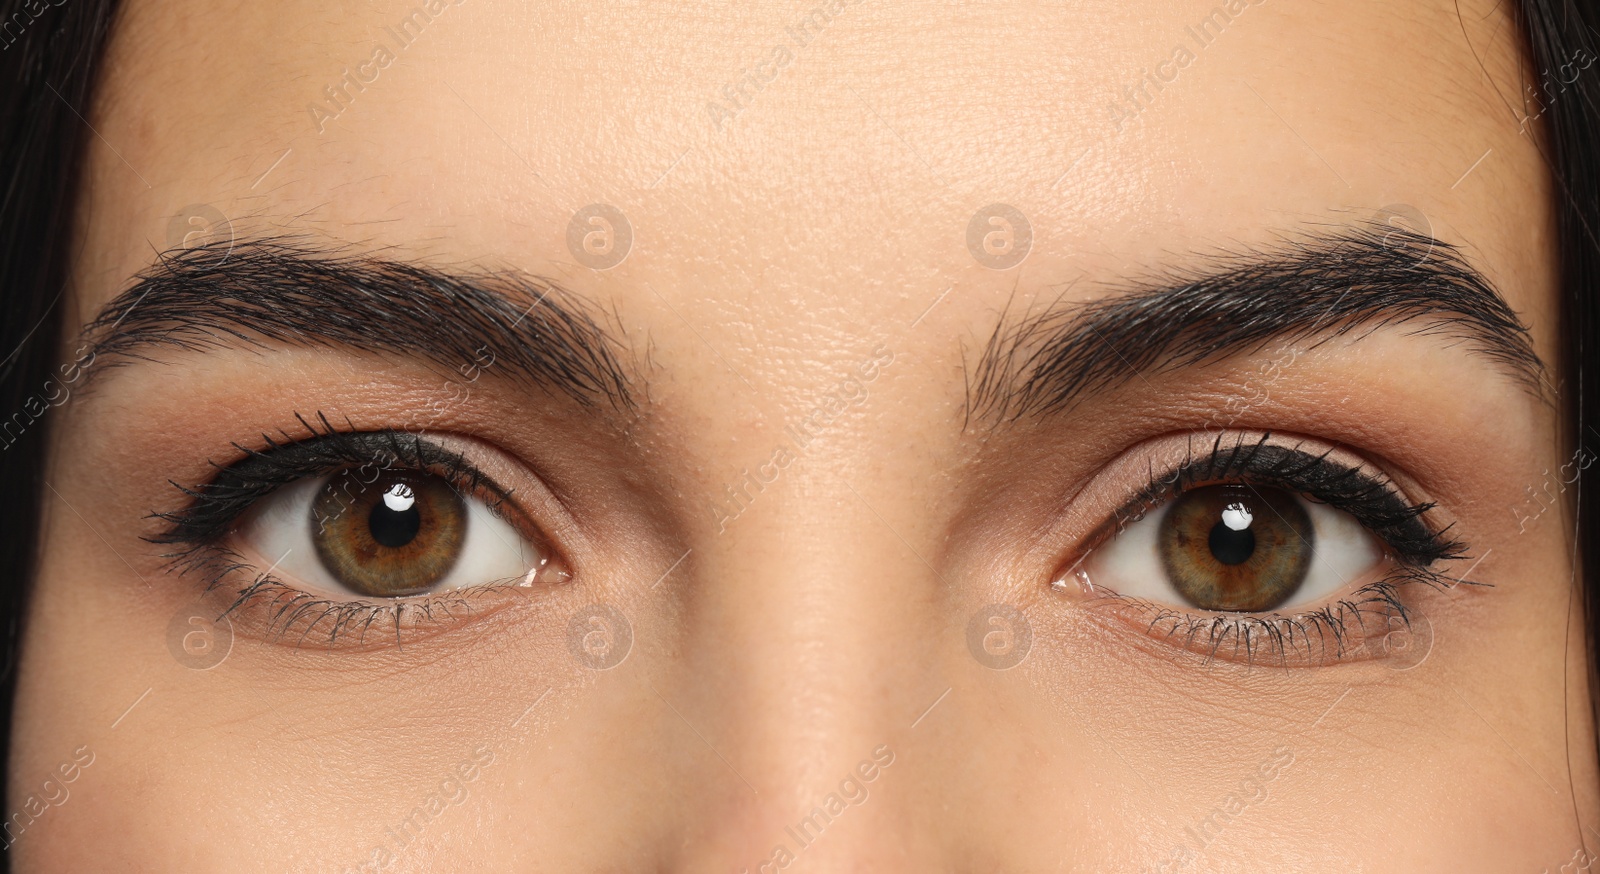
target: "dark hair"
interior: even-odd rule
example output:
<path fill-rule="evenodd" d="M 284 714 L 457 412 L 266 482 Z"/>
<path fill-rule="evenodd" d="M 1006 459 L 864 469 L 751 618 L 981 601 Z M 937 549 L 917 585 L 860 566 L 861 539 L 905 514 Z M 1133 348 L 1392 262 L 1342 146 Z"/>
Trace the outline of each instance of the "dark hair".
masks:
<path fill-rule="evenodd" d="M 0 0 L 0 83 L 0 162 L 0 353 L 9 354 L 0 365 L 0 543 L 0 742 L 8 754 L 0 768 L 8 769 L 12 709 L 21 621 L 37 560 L 49 416 L 30 416 L 28 402 L 63 363 L 59 352 L 77 199 L 85 149 L 94 136 L 88 121 L 97 76 L 118 4 L 109 0 Z M 1560 72 L 1582 52 L 1596 59 L 1600 0 L 1521 0 L 1519 15 L 1546 135 L 1536 139 L 1555 183 L 1561 290 L 1560 357 L 1557 384 L 1569 452 L 1579 451 L 1586 433 L 1600 438 L 1585 417 L 1600 408 L 1600 156 L 1600 76 L 1577 76 L 1569 83 Z M 1600 560 L 1583 563 L 1581 591 L 1588 635 L 1591 700 L 1600 705 L 1595 646 L 1600 633 Z M 1600 547 L 1600 492 L 1574 488 L 1578 559 Z"/>
<path fill-rule="evenodd" d="M 0 562 L 0 694 L 0 743 L 7 754 L 0 775 L 9 775 L 9 755 L 21 625 L 38 553 L 48 416 L 35 422 L 25 406 L 55 373 L 71 259 L 74 212 L 86 145 L 92 135 L 87 125 L 94 85 L 117 4 L 112 0 L 0 0 L 0 90 L 0 264 L 0 355 L 0 432 Z M 0 852 L 0 870 L 9 870 L 9 854 Z"/>
<path fill-rule="evenodd" d="M 1600 87 L 1593 76 L 1577 76 L 1571 84 L 1561 81 L 1559 71 L 1581 52 L 1596 59 L 1596 23 L 1600 23 L 1600 0 L 1525 0 L 1520 4 L 1523 29 L 1541 94 L 1553 91 L 1542 83 L 1547 76 L 1560 82 L 1544 116 L 1547 135 L 1538 141 L 1555 189 L 1560 287 L 1558 389 L 1562 420 L 1566 425 L 1566 452 L 1582 453 L 1588 436 L 1600 437 L 1600 431 L 1588 424 L 1588 416 L 1600 413 Z M 1596 725 L 1600 725 L 1600 491 L 1582 488 L 1581 479 L 1571 498 L 1575 521 L 1574 558 L 1577 562 L 1588 652 L 1587 678 Z"/>

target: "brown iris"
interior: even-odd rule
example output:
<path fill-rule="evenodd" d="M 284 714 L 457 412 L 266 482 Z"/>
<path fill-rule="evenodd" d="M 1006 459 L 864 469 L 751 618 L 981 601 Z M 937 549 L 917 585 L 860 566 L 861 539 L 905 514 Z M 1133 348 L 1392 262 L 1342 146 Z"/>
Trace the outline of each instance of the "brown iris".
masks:
<path fill-rule="evenodd" d="M 1312 555 L 1313 527 L 1308 514 L 1293 495 L 1279 489 L 1221 484 L 1187 491 L 1175 500 L 1162 521 L 1157 539 L 1163 565 L 1177 590 L 1196 607 L 1212 611 L 1251 612 L 1270 610 L 1280 605 L 1300 587 L 1308 571 Z"/>
<path fill-rule="evenodd" d="M 461 498 L 440 478 L 420 472 L 381 472 L 367 483 L 355 469 L 334 475 L 318 494 L 311 511 L 312 540 L 324 565 L 340 584 L 363 596 L 394 597 L 418 594 L 429 589 L 451 569 L 459 558 L 466 531 L 466 508 Z"/>

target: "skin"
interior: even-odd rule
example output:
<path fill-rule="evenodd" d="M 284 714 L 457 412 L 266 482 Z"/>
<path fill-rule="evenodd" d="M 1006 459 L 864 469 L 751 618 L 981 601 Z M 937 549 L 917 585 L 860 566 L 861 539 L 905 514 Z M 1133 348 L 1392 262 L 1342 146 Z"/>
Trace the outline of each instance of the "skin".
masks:
<path fill-rule="evenodd" d="M 649 386 L 635 416 L 600 418 L 570 402 L 486 375 L 435 426 L 487 447 L 571 565 L 574 578 L 406 647 L 351 652 L 277 642 L 242 616 L 226 661 L 200 672 L 168 653 L 168 624 L 203 584 L 165 571 L 146 518 L 242 443 L 318 411 L 371 428 L 396 427 L 447 391 L 438 369 L 401 358 L 304 349 L 179 354 L 96 374 L 94 386 L 53 411 L 41 568 L 26 627 L 7 810 L 14 811 L 81 747 L 94 759 L 10 849 L 20 870 L 342 870 L 370 863 L 386 832 L 484 749 L 493 758 L 384 870 L 759 870 L 794 825 L 876 751 L 894 759 L 786 870 L 1201 871 L 1550 871 L 1595 848 L 1600 816 L 1581 621 L 1573 611 L 1571 522 L 1559 506 L 1518 531 L 1531 499 L 1575 451 L 1558 440 L 1555 408 L 1459 345 L 1394 329 L 1260 352 L 1132 381 L 1057 418 L 964 425 L 965 379 L 1003 315 L 1094 298 L 1126 276 L 1193 263 L 1191 252 L 1266 244 L 1308 222 L 1352 222 L 1387 204 L 1408 203 L 1488 277 L 1525 321 L 1541 357 L 1557 360 L 1552 192 L 1523 114 L 1519 41 L 1504 5 L 1280 1 L 1251 6 L 1120 131 L 1107 110 L 1209 10 L 1209 3 L 847 7 L 737 113 L 715 125 L 705 105 L 782 42 L 805 10 L 787 5 L 542 7 L 477 0 L 449 7 L 320 134 L 305 108 L 406 14 L 407 4 L 127 4 L 94 108 L 65 361 L 81 328 L 167 245 L 168 221 L 188 204 L 212 204 L 242 234 L 290 233 L 427 264 L 555 276 L 626 336 L 625 365 Z M 1197 430 L 1286 349 L 1299 355 L 1235 423 L 1345 446 L 1440 508 L 1492 587 L 1405 592 L 1433 629 L 1425 659 L 1408 671 L 1383 657 L 1287 668 L 1191 659 L 1049 581 L 1144 474 L 1147 442 Z M 893 359 L 724 532 L 710 507 L 876 349 Z M 578 265 L 564 243 L 572 211 L 591 202 L 620 207 L 637 233 L 627 260 L 608 271 Z M 1035 229 L 1028 259 L 1007 271 L 978 264 L 962 236 L 975 210 L 1011 203 Z M 627 616 L 634 643 L 620 666 L 593 671 L 568 652 L 568 617 L 601 600 Z M 965 643 L 968 618 L 990 603 L 1012 604 L 1030 623 L 1032 649 L 1009 671 L 980 665 Z M 1249 799 L 1204 848 L 1189 833 L 1234 794 Z"/>

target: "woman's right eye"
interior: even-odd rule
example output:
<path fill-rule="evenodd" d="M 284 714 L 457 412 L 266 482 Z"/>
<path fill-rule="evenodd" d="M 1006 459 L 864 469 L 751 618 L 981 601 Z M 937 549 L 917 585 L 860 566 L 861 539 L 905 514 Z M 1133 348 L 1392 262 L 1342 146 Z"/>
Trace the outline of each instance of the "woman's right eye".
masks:
<path fill-rule="evenodd" d="M 267 496 L 253 510 L 237 531 L 238 545 L 271 565 L 280 581 L 305 591 L 333 598 L 395 598 L 417 596 L 490 583 L 529 585 L 548 558 L 478 497 L 464 497 L 444 478 L 427 472 L 348 469 L 322 477 L 303 480 Z"/>
<path fill-rule="evenodd" d="M 299 438 L 262 436 L 260 450 L 237 447 L 244 457 L 218 468 L 211 481 L 181 490 L 189 503 L 178 511 L 152 513 L 167 526 L 149 541 L 180 547 L 168 555 L 178 572 L 206 575 L 206 591 L 227 590 L 222 616 L 260 606 L 255 615 L 263 635 L 305 642 L 314 630 L 334 644 L 354 628 L 358 638 L 374 623 L 401 632 L 443 627 L 469 596 L 480 596 L 462 614 L 516 602 L 497 597 L 520 589 L 563 582 L 572 576 L 539 527 L 510 500 L 510 494 L 467 459 L 466 452 L 494 460 L 494 450 L 459 437 L 428 437 L 401 431 L 337 430 L 320 414 L 315 421 L 298 418 L 309 434 Z M 511 461 L 490 462 L 513 477 Z"/>

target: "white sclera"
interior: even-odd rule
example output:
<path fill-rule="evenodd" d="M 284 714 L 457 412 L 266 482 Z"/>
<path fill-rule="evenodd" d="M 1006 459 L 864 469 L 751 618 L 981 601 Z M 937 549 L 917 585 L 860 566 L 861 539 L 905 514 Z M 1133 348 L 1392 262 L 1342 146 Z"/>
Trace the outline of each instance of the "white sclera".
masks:
<path fill-rule="evenodd" d="M 344 587 L 323 564 L 313 540 L 318 528 L 310 507 L 333 475 L 302 480 L 282 488 L 262 500 L 239 529 L 239 536 L 248 550 L 257 554 L 258 566 L 287 585 L 330 598 L 349 600 L 371 598 Z M 466 512 L 466 535 L 455 563 L 431 591 L 459 589 L 480 585 L 516 581 L 526 584 L 543 559 L 534 546 L 481 501 L 463 495 Z M 416 501 L 411 489 L 397 484 L 382 496 L 388 508 L 402 512 Z"/>
<path fill-rule="evenodd" d="M 1375 537 L 1350 514 L 1320 503 L 1293 496 L 1306 511 L 1313 525 L 1312 558 L 1303 582 L 1278 610 L 1291 610 L 1316 604 L 1365 576 L 1383 560 L 1383 552 Z M 1081 569 L 1093 588 L 1105 588 L 1124 596 L 1191 609 L 1196 607 L 1184 599 L 1167 575 L 1157 547 L 1162 523 L 1174 503 L 1170 501 L 1151 511 L 1095 550 L 1084 562 Z M 1222 521 L 1236 531 L 1251 523 L 1250 513 L 1244 507 L 1224 509 Z"/>

